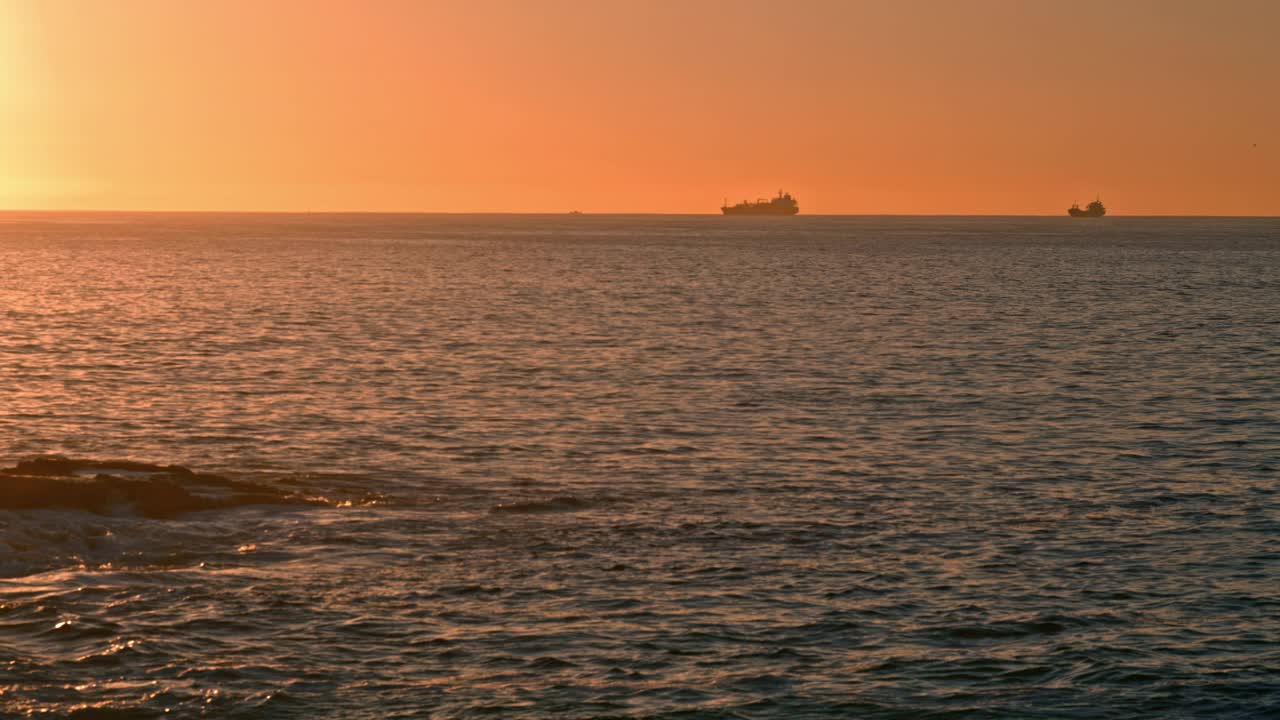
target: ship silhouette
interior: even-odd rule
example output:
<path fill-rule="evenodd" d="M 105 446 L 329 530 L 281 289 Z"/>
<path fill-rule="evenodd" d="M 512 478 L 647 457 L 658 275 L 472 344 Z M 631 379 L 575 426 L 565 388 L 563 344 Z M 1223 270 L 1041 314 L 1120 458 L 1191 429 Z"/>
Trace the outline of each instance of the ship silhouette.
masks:
<path fill-rule="evenodd" d="M 744 201 L 733 206 L 729 206 L 726 201 L 721 209 L 724 215 L 796 215 L 799 211 L 798 203 L 792 195 L 779 190 L 778 195 L 771 199 L 759 199 L 754 202 Z"/>
<path fill-rule="evenodd" d="M 1100 200 L 1096 198 L 1095 201 L 1089 203 L 1085 209 L 1081 209 L 1077 203 L 1073 204 L 1068 210 L 1068 214 L 1072 217 L 1102 217 L 1106 212 L 1106 208 Z"/>

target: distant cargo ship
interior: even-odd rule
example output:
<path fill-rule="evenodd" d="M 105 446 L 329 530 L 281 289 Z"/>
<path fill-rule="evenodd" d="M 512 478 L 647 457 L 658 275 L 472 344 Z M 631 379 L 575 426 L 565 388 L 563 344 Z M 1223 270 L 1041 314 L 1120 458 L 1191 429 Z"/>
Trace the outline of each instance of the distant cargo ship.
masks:
<path fill-rule="evenodd" d="M 1095 199 L 1095 201 L 1089 203 L 1085 209 L 1081 209 L 1078 204 L 1074 204 L 1068 210 L 1070 217 L 1101 217 L 1106 214 L 1106 209 L 1100 199 Z"/>
<path fill-rule="evenodd" d="M 754 202 L 745 201 L 733 206 L 725 205 L 721 208 L 724 215 L 796 215 L 799 211 L 798 203 L 793 196 L 780 190 L 776 198 L 768 199 L 760 199 Z"/>

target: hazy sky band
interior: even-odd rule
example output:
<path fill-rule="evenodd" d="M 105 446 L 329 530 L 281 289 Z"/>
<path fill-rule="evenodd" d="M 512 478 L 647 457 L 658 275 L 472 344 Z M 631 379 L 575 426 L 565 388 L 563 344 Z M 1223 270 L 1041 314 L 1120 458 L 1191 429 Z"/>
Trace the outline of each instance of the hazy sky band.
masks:
<path fill-rule="evenodd" d="M 1115 214 L 1280 214 L 1280 42 L 1280 2 L 854 2 L 521 2 L 329 1 L 0 0 L 0 207 L 150 209 L 715 212 L 720 202 L 791 190 L 805 212 L 1055 214 L 1100 192 Z"/>

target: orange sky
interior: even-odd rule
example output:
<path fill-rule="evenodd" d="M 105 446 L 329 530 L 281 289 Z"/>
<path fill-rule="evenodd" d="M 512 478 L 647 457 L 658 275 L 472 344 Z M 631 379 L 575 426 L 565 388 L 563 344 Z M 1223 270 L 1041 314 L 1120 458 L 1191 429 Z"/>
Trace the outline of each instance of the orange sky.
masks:
<path fill-rule="evenodd" d="M 806 213 L 1056 213 L 1099 192 L 1115 214 L 1280 214 L 1280 2 L 1273 1 L 801 0 L 794 1 L 604 0 L 0 0 L 0 208 L 479 211 L 716 212 L 721 201 L 792 190 Z"/>

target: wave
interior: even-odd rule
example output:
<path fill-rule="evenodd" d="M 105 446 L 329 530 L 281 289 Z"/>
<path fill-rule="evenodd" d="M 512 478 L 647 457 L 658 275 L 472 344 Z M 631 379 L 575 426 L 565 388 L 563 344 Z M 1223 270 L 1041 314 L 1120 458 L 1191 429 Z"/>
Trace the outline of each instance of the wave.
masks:
<path fill-rule="evenodd" d="M 582 498 L 570 495 L 552 497 L 545 500 L 532 500 L 497 504 L 489 509 L 491 513 L 500 514 L 526 514 L 583 511 L 612 501 L 606 498 Z"/>

